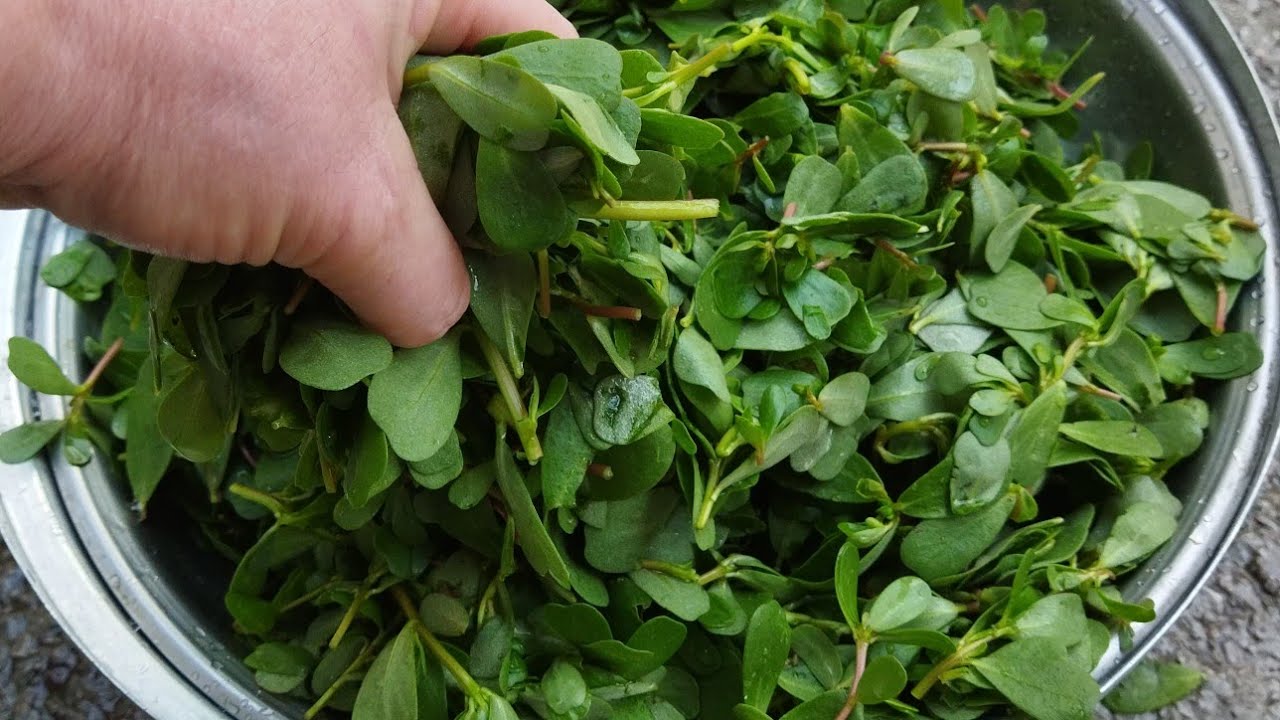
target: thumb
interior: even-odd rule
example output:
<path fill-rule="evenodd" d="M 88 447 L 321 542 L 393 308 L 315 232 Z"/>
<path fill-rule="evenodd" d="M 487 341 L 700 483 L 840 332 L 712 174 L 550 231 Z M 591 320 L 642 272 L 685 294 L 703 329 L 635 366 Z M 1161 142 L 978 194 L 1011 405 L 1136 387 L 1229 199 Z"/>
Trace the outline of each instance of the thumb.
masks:
<path fill-rule="evenodd" d="M 336 226 L 336 236 L 326 243 L 316 243 L 324 250 L 301 264 L 302 269 L 342 299 L 366 325 L 386 336 L 393 344 L 402 347 L 418 347 L 441 337 L 465 312 L 469 303 L 470 278 L 455 240 L 430 197 L 405 133 L 394 113 L 389 111 L 383 133 L 388 156 L 381 162 L 370 162 L 371 170 L 355 172 L 344 188 L 353 196 L 338 199 L 345 216 Z"/>
<path fill-rule="evenodd" d="M 421 47 L 427 53 L 440 55 L 452 53 L 461 48 L 469 48 L 484 38 L 495 35 L 532 30 L 544 30 L 562 37 L 578 37 L 572 24 L 553 7 L 543 0 L 419 0 L 413 22 L 414 36 L 420 41 Z"/>

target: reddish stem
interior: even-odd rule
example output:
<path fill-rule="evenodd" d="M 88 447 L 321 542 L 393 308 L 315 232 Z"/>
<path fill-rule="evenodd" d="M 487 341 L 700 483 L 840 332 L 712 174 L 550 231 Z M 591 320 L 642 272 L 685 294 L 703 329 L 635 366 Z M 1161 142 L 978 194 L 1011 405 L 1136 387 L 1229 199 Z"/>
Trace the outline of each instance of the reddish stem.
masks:
<path fill-rule="evenodd" d="M 247 464 L 252 468 L 256 469 L 258 464 L 257 460 L 248 446 L 242 441 L 238 445 L 240 451 Z"/>
<path fill-rule="evenodd" d="M 587 473 L 594 477 L 610 481 L 613 477 L 613 470 L 609 465 L 601 463 L 590 463 L 587 469 Z"/>
<path fill-rule="evenodd" d="M 1217 303 L 1215 318 L 1215 324 L 1213 330 L 1214 334 L 1222 334 L 1225 330 L 1228 306 L 1228 294 L 1224 283 L 1220 280 L 1216 283 Z"/>
<path fill-rule="evenodd" d="M 750 145 L 743 153 L 739 155 L 735 162 L 740 167 L 757 155 L 769 144 L 770 138 L 766 136 Z"/>
<path fill-rule="evenodd" d="M 979 21 L 985 23 L 988 19 L 987 11 L 981 6 L 976 3 L 970 6 L 970 10 Z"/>
<path fill-rule="evenodd" d="M 815 263 L 812 267 L 815 270 L 820 271 L 824 271 L 832 266 L 836 262 L 836 258 L 833 256 L 827 256 Z"/>
<path fill-rule="evenodd" d="M 1046 291 L 1051 294 L 1056 291 L 1058 284 L 1056 276 L 1052 274 L 1047 274 L 1044 279 L 1044 284 Z"/>
<path fill-rule="evenodd" d="M 1049 83 L 1049 91 L 1058 99 L 1064 100 L 1070 97 L 1072 93 L 1056 82 Z M 1075 110 L 1084 110 L 1088 107 L 1086 102 L 1081 98 L 1074 103 Z"/>
<path fill-rule="evenodd" d="M 286 303 L 283 309 L 283 314 L 287 316 L 294 314 L 313 286 L 314 284 L 314 279 L 307 275 L 298 285 L 295 290 Z"/>
<path fill-rule="evenodd" d="M 893 245 L 885 239 L 881 238 L 875 241 L 876 246 L 899 260 L 904 265 L 913 269 L 919 265 L 907 254 Z"/>
<path fill-rule="evenodd" d="M 103 355 L 97 362 L 81 386 L 86 392 L 92 389 L 110 364 L 122 349 L 124 342 L 124 337 L 116 339 L 108 348 Z"/>
<path fill-rule="evenodd" d="M 847 720 L 855 709 L 857 702 L 857 696 L 861 678 L 865 670 L 868 650 L 868 644 L 860 640 L 856 643 L 855 670 L 851 683 L 848 697 L 844 705 L 834 720 Z"/>
<path fill-rule="evenodd" d="M 638 308 L 623 306 L 601 306 L 578 303 L 578 307 L 584 314 L 589 316 L 638 322 L 642 319 L 642 311 Z"/>
<path fill-rule="evenodd" d="M 1091 394 L 1118 402 L 1124 399 L 1120 394 L 1092 385 L 1084 385 L 1079 388 L 1081 392 Z"/>
<path fill-rule="evenodd" d="M 792 217 L 796 214 L 797 210 L 797 205 L 795 202 L 787 203 L 783 213 L 782 218 L 785 219 Z"/>

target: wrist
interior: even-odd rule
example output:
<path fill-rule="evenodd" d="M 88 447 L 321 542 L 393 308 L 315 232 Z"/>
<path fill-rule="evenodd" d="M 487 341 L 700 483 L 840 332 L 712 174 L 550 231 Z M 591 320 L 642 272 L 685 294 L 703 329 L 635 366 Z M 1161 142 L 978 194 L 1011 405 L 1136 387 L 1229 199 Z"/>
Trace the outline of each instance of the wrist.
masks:
<path fill-rule="evenodd" d="M 119 100 L 111 95 L 125 86 L 118 74 L 121 69 L 110 51 L 118 37 L 124 8 L 112 11 L 95 2 L 72 0 L 42 0 L 38 2 L 0 0 L 0 43 L 12 61 L 0 64 L 0 157 L 0 186 L 19 186 L 38 191 L 57 182 L 68 169 L 57 158 L 67 155 L 87 129 L 102 124 L 102 110 Z"/>

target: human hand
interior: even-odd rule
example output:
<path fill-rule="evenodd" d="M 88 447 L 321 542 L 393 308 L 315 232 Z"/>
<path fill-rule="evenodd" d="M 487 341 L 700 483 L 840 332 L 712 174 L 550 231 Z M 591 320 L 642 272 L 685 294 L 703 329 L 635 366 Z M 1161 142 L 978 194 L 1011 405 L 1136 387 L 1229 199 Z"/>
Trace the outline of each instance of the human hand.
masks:
<path fill-rule="evenodd" d="M 573 37 L 573 27 L 543 0 L 321 0 L 310 1 L 208 0 L 204 2 L 61 0 L 34 3 L 0 0 L 0 38 L 20 60 L 0 66 L 0 206 L 37 206 L 129 246 L 201 262 L 265 264 L 272 261 L 304 270 L 344 300 L 366 323 L 400 346 L 418 346 L 439 337 L 461 316 L 468 304 L 469 278 L 454 240 L 429 196 L 395 109 L 405 63 L 417 50 L 446 55 L 490 35 L 536 28 Z"/>

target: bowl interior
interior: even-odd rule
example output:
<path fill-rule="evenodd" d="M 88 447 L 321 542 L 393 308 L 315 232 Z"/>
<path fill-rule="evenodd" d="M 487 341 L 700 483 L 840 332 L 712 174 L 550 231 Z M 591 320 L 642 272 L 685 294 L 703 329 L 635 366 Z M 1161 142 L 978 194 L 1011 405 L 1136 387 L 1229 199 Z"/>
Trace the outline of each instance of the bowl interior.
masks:
<path fill-rule="evenodd" d="M 1037 4 L 1049 12 L 1051 35 L 1066 48 L 1091 36 L 1095 41 L 1072 75 L 1077 80 L 1104 69 L 1109 77 L 1091 97 L 1080 135 L 1100 131 L 1112 156 L 1122 158 L 1136 143 L 1149 139 L 1158 147 L 1156 176 L 1201 191 L 1219 204 L 1267 222 L 1266 231 L 1275 230 L 1275 206 L 1265 191 L 1274 184 L 1255 148 L 1275 143 L 1274 131 L 1256 116 L 1248 117 L 1238 90 L 1226 69 L 1234 58 L 1215 57 L 1201 34 L 1215 21 L 1209 8 L 1174 9 L 1160 2 L 1050 0 Z M 196 539 L 191 525 L 159 495 L 146 523 L 138 523 L 127 486 L 97 462 L 82 471 L 54 463 L 58 489 L 85 548 L 119 602 L 152 644 L 210 698 L 236 717 L 299 717 L 300 708 L 259 691 L 240 661 L 244 648 L 231 632 L 221 601 L 232 566 Z M 1128 597 L 1154 597 L 1163 619 L 1141 630 L 1133 651 L 1112 653 L 1098 673 L 1104 684 L 1110 684 L 1150 645 L 1195 590 L 1232 535 L 1265 470 L 1277 428 L 1266 409 L 1276 399 L 1275 361 L 1270 358 L 1255 377 L 1218 385 L 1207 395 L 1215 416 L 1203 450 L 1169 477 L 1169 484 L 1187 506 L 1175 539 L 1125 583 Z M 31 312 L 33 335 L 58 348 L 60 361 L 71 368 L 81 364 L 79 342 L 90 322 L 56 292 L 36 291 Z M 1275 332 L 1280 316 L 1273 291 L 1276 267 L 1268 263 L 1265 278 L 1243 297 L 1233 318 L 1236 328 L 1261 332 L 1264 347 L 1277 348 Z M 28 259 L 36 263 L 75 237 L 75 232 L 47 216 L 37 216 L 45 224 Z"/>

